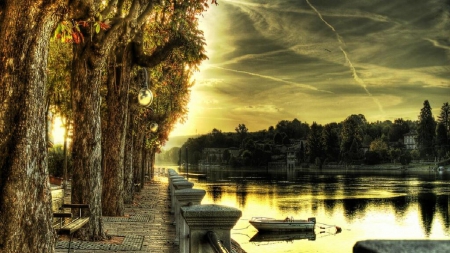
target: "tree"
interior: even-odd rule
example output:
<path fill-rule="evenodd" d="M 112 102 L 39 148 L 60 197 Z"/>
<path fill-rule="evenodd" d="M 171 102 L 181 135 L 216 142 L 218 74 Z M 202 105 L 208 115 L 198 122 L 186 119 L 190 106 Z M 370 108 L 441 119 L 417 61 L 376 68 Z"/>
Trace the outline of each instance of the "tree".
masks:
<path fill-rule="evenodd" d="M 303 142 L 304 144 L 303 140 L 300 145 L 300 149 L 299 150 L 297 154 L 296 152 L 296 156 L 298 160 L 299 162 L 300 160 L 300 163 L 304 162 L 305 158 L 305 148 Z"/>
<path fill-rule="evenodd" d="M 244 125 L 246 124 L 239 124 L 238 127 L 235 128 L 235 130 L 238 135 L 238 137 L 241 144 L 242 142 L 246 137 L 248 132 L 248 128 Z"/>
<path fill-rule="evenodd" d="M 403 165 L 407 165 L 411 162 L 412 158 L 411 153 L 407 150 L 405 151 L 404 152 L 404 153 L 400 155 L 399 159 L 401 164 Z"/>
<path fill-rule="evenodd" d="M 380 138 L 378 138 L 371 142 L 370 147 L 370 151 L 375 152 L 377 153 L 379 158 L 383 161 L 387 160 L 388 156 L 388 148 L 389 150 L 387 143 Z"/>
<path fill-rule="evenodd" d="M 47 90 L 45 85 L 47 77 L 47 64 L 50 36 L 61 16 L 66 1 L 53 1 L 37 0 L 32 2 L 20 0 L 13 1 L 1 1 L 0 6 L 0 35 L 2 39 L 0 43 L 0 180 L 0 252 L 10 253 L 21 252 L 54 252 L 55 239 L 52 227 L 52 218 L 50 187 L 48 180 L 47 155 L 46 118 L 47 101 L 46 100 Z"/>
<path fill-rule="evenodd" d="M 372 151 L 367 151 L 365 154 L 365 163 L 368 165 L 372 165 L 379 164 L 381 159 L 379 153 Z"/>
<path fill-rule="evenodd" d="M 74 200 L 91 204 L 89 235 L 95 239 L 104 237 L 101 222 L 101 206 L 112 208 L 104 211 L 109 214 L 114 213 L 120 215 L 122 208 L 113 203 L 121 204 L 122 200 L 114 198 L 122 194 L 114 194 L 117 185 L 120 192 L 122 161 L 123 146 L 111 151 L 117 155 L 105 160 L 113 166 L 101 166 L 101 150 L 106 154 L 105 148 L 113 148 L 109 145 L 106 147 L 101 147 L 100 90 L 103 81 L 102 76 L 109 60 L 112 65 L 108 74 L 109 84 L 113 84 L 120 89 L 127 86 L 133 64 L 150 68 L 154 67 L 166 58 L 169 52 L 180 46 L 185 46 L 185 62 L 192 62 L 191 58 L 197 60 L 204 55 L 193 44 L 185 41 L 198 37 L 187 34 L 188 38 L 182 32 L 193 30 L 190 26 L 194 24 L 186 21 L 179 23 L 168 22 L 174 30 L 167 31 L 163 29 L 156 31 L 164 43 L 143 43 L 145 31 L 148 24 L 160 24 L 162 19 L 173 20 L 175 14 L 186 12 L 190 18 L 202 12 L 207 6 L 204 0 L 200 0 L 187 3 L 177 3 L 153 1 L 144 1 L 132 0 L 129 5 L 120 1 L 110 1 L 101 6 L 98 2 L 84 1 L 74 2 L 71 9 L 70 16 L 75 20 L 75 24 L 84 24 L 78 27 L 80 37 L 89 38 L 74 46 L 72 85 L 73 110 L 75 118 L 80 119 L 80 123 L 74 128 L 73 149 L 74 167 L 78 168 L 74 173 L 72 191 Z M 157 149 L 150 147 L 156 143 L 157 137 L 149 138 L 148 134 L 140 132 L 136 137 L 134 152 L 136 158 L 134 175 L 140 179 L 141 187 L 143 187 L 144 168 L 149 168 L 148 160 L 153 161 L 154 153 Z M 122 145 L 125 124 L 116 125 L 117 120 L 109 122 L 114 124 L 111 129 L 117 129 L 113 137 Z M 123 120 L 126 106 L 120 109 L 117 116 L 109 115 Z M 103 193 L 105 204 L 102 205 L 101 186 L 100 181 L 105 182 Z M 127 94 L 122 90 L 116 101 L 126 101 L 123 97 Z M 94 23 L 94 27 L 106 29 L 92 29 L 92 24 L 87 24 L 85 29 L 86 19 Z M 111 79 L 112 72 L 119 73 L 119 80 L 114 75 Z M 159 132 L 157 136 L 164 138 L 164 132 Z M 101 167 L 106 178 L 102 178 Z M 204 45 L 202 40 L 199 45 Z M 126 67 L 115 67 L 119 65 Z"/>
<path fill-rule="evenodd" d="M 450 106 L 448 102 L 447 102 L 442 105 L 440 113 L 438 117 L 438 122 L 442 123 L 447 131 L 448 134 L 450 131 Z"/>
<path fill-rule="evenodd" d="M 274 144 L 279 145 L 283 143 L 283 139 L 287 136 L 284 132 L 276 132 L 273 138 L 273 140 Z"/>
<path fill-rule="evenodd" d="M 318 158 L 320 162 L 319 163 L 319 168 L 322 168 L 322 166 L 324 162 L 325 156 L 324 157 L 325 150 L 322 139 L 322 131 L 323 127 L 315 122 L 313 122 L 307 139 L 308 140 L 307 149 L 307 153 L 309 158 L 309 162 L 314 162 Z"/>
<path fill-rule="evenodd" d="M 417 130 L 418 134 L 418 143 L 419 149 L 421 153 L 421 156 L 427 156 L 432 155 L 434 151 L 433 146 L 435 136 L 436 124 L 432 114 L 432 109 L 427 99 L 423 102 L 423 107 L 420 112 L 418 126 Z"/>
<path fill-rule="evenodd" d="M 341 156 L 347 159 L 356 155 L 357 154 L 350 155 L 349 152 L 351 152 L 351 148 L 355 149 L 360 147 L 364 136 L 367 123 L 364 115 L 358 114 L 360 115 L 352 115 L 347 118 L 343 123 L 340 135 L 341 142 L 340 145 Z"/>
<path fill-rule="evenodd" d="M 244 134 L 244 135 L 248 133 L 248 128 L 244 125 L 246 124 L 239 124 L 238 127 L 235 128 L 235 131 L 239 134 Z"/>
<path fill-rule="evenodd" d="M 338 160 L 339 156 L 339 139 L 337 125 L 336 123 L 331 123 L 325 125 L 322 131 L 322 143 L 324 150 L 327 159 L 335 161 Z"/>
<path fill-rule="evenodd" d="M 394 122 L 390 128 L 389 133 L 389 141 L 392 142 L 403 142 L 403 136 L 410 131 L 409 126 L 403 119 L 399 118 L 400 119 L 395 119 Z"/>
<path fill-rule="evenodd" d="M 438 152 L 442 158 L 446 153 L 450 151 L 450 106 L 448 102 L 445 102 L 441 108 L 441 109 L 440 113 L 438 117 L 438 121 L 439 123 L 436 132 L 436 145 L 438 145 Z"/>
<path fill-rule="evenodd" d="M 436 135 L 436 147 L 439 160 L 440 159 L 445 156 L 448 150 L 449 150 L 448 143 L 447 130 L 446 132 L 445 126 L 443 123 L 439 123 L 437 124 Z"/>

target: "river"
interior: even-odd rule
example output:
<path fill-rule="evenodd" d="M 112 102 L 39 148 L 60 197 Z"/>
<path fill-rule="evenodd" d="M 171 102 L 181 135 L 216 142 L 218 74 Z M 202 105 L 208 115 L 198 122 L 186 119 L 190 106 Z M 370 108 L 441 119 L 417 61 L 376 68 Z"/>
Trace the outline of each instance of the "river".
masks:
<path fill-rule="evenodd" d="M 324 171 L 293 169 L 279 169 L 275 170 L 259 169 L 207 168 L 189 168 L 189 181 L 194 182 L 194 188 L 203 189 L 207 192 L 201 204 L 217 204 L 235 207 L 242 211 L 242 216 L 231 232 L 231 237 L 239 243 L 248 253 L 303 252 L 324 252 L 349 253 L 357 241 L 371 239 L 450 239 L 450 220 L 449 213 L 450 199 L 450 172 L 416 171 L 334 171 Z M 313 232 L 296 234 L 288 233 L 262 238 L 248 222 L 251 218 L 260 216 L 279 218 L 292 217 L 296 219 L 316 218 L 318 224 Z M 341 233 L 336 233 L 336 226 L 342 227 Z M 174 169 L 178 170 L 177 166 L 166 166 Z M 180 169 L 180 173 L 187 172 Z"/>

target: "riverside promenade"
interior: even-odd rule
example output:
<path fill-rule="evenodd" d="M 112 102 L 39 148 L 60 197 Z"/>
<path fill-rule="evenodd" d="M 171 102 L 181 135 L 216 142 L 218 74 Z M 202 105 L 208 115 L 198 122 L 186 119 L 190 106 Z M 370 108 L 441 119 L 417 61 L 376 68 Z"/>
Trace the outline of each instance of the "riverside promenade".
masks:
<path fill-rule="evenodd" d="M 124 217 L 107 217 L 103 216 L 103 221 L 104 229 L 108 236 L 112 236 L 110 240 L 97 242 L 81 241 L 75 238 L 72 240 L 70 252 L 85 253 L 95 253 L 118 252 L 130 253 L 137 252 L 141 253 L 145 252 L 160 253 L 179 253 L 179 246 L 174 244 L 175 234 L 174 215 L 170 213 L 170 195 L 168 191 L 168 178 L 164 175 L 155 175 L 154 179 L 145 183 L 145 185 L 141 192 L 135 194 L 133 203 L 126 205 Z M 67 237 L 62 237 L 57 240 L 55 253 L 67 253 L 69 242 Z M 237 253 L 245 253 L 238 244 L 232 240 L 232 252 Z"/>
<path fill-rule="evenodd" d="M 155 176 L 154 180 L 147 182 L 141 192 L 135 194 L 133 203 L 126 205 L 124 217 L 103 217 L 104 230 L 111 239 L 106 241 L 93 242 L 85 241 L 80 241 L 74 238 L 71 244 L 71 248 L 70 252 L 85 253 L 128 252 L 126 253 L 141 252 L 179 253 L 178 246 L 173 243 L 175 236 L 175 227 L 173 224 L 174 218 L 170 211 L 170 196 L 168 192 L 168 181 L 166 176 Z M 67 253 L 69 241 L 64 237 L 57 240 L 55 253 Z"/>

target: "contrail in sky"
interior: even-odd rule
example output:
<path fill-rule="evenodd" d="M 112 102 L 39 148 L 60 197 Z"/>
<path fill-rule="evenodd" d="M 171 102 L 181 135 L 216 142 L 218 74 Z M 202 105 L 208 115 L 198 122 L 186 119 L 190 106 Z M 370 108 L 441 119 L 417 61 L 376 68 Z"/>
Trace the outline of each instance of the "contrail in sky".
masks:
<path fill-rule="evenodd" d="M 377 98 L 373 97 L 373 96 L 367 88 L 367 87 L 363 79 L 360 78 L 357 73 L 355 68 L 349 58 L 346 52 L 343 48 L 342 45 L 346 44 L 344 43 L 342 38 L 337 32 L 334 27 L 325 20 L 324 19 L 321 14 L 309 1 L 310 0 L 306 0 L 306 1 L 311 8 L 316 12 L 319 17 L 336 35 L 337 39 L 340 44 L 339 47 L 340 49 L 343 53 L 345 58 L 349 65 L 353 77 L 358 84 L 365 90 L 366 94 L 368 94 L 378 106 L 379 110 L 384 114 L 384 111 L 382 106 L 378 100 Z"/>
<path fill-rule="evenodd" d="M 259 77 L 276 81 L 285 83 L 290 84 L 296 85 L 306 89 L 323 92 L 328 93 L 332 93 L 334 92 L 323 90 L 318 89 L 315 87 L 310 85 L 302 84 L 297 83 L 288 81 L 270 76 L 262 75 L 250 72 L 243 71 L 231 69 L 215 66 L 211 66 L 211 67 L 224 70 L 240 73 L 246 74 Z"/>

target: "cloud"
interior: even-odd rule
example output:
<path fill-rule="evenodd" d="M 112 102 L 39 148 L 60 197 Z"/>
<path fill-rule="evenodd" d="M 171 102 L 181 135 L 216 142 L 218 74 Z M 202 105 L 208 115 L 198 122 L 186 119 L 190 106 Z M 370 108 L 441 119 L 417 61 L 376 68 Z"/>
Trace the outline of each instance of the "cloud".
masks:
<path fill-rule="evenodd" d="M 212 68 L 216 68 L 234 72 L 245 74 L 262 78 L 267 79 L 274 81 L 292 85 L 294 85 L 301 88 L 316 91 L 329 93 L 333 93 L 332 92 L 324 90 L 317 89 L 317 88 L 310 85 L 301 84 L 285 80 L 271 76 L 263 75 L 255 73 L 253 73 L 245 71 L 230 69 L 225 68 L 216 66 L 211 66 Z"/>
<path fill-rule="evenodd" d="M 281 120 L 299 119 L 310 123 L 314 121 L 323 124 L 334 121 L 339 122 L 351 114 L 364 114 L 369 121 L 400 118 L 416 120 L 425 98 L 437 109 L 445 102 L 449 102 L 448 95 L 450 81 L 450 42 L 448 35 L 450 20 L 448 1 L 442 0 L 414 1 L 403 0 L 389 1 L 371 1 L 349 0 L 344 1 L 284 0 L 261 1 L 257 0 L 222 0 L 219 6 L 212 6 L 205 15 L 201 23 L 205 36 L 209 60 L 204 62 L 195 76 L 196 83 L 192 89 L 190 107 L 186 129 L 195 129 L 200 133 L 216 128 L 226 131 L 233 131 L 236 126 L 243 123 L 252 130 L 265 129 Z"/>
<path fill-rule="evenodd" d="M 243 107 L 237 107 L 233 109 L 233 111 L 238 112 L 247 112 L 256 113 L 254 112 L 261 113 L 278 113 L 283 110 L 279 108 L 274 105 L 266 105 L 261 104 L 257 105 L 250 105 Z"/>
<path fill-rule="evenodd" d="M 342 38 L 332 25 L 331 25 L 325 20 L 324 19 L 321 14 L 309 1 L 310 0 L 306 0 L 306 1 L 311 8 L 316 12 L 319 17 L 336 35 L 336 37 L 340 45 L 339 48 L 342 52 L 344 55 L 347 62 L 352 73 L 352 75 L 355 80 L 364 90 L 372 99 L 377 105 L 381 113 L 384 114 L 383 108 L 381 104 L 377 98 L 373 97 L 373 96 L 367 87 L 367 86 L 363 79 L 360 78 L 352 62 L 348 56 L 347 52 L 345 51 L 343 47 L 345 43 L 344 43 Z"/>

